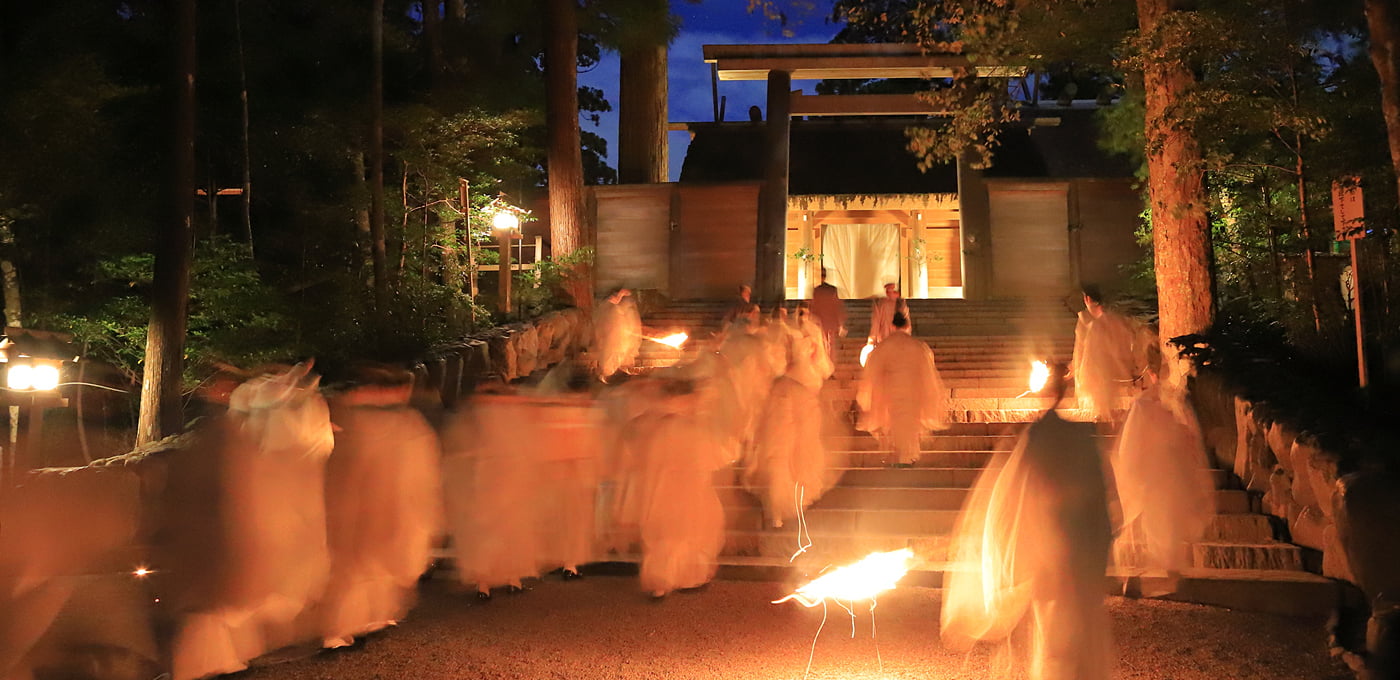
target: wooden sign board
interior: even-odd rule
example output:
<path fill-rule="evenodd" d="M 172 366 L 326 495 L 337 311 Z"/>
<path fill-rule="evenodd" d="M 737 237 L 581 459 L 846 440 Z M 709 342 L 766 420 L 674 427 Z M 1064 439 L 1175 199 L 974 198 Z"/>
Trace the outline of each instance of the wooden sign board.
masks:
<path fill-rule="evenodd" d="M 1363 194 L 1357 178 L 1351 178 L 1345 181 L 1333 182 L 1332 190 L 1335 238 L 1340 241 L 1364 237 L 1364 217 Z"/>

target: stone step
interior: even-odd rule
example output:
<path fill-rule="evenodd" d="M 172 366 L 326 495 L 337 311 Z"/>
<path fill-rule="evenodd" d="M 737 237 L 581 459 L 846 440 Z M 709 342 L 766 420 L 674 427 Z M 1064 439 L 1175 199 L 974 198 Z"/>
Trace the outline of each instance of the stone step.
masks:
<path fill-rule="evenodd" d="M 1198 566 L 1214 569 L 1236 569 L 1303 570 L 1301 549 L 1296 545 L 1275 541 L 1248 544 L 1225 542 L 1202 542 L 1193 545 L 1193 562 Z"/>
<path fill-rule="evenodd" d="M 850 511 L 932 513 L 961 510 L 971 490 L 967 487 L 872 487 L 836 486 L 826 491 L 807 511 L 809 522 L 814 512 L 837 511 Z M 720 486 L 716 489 L 728 514 L 756 513 L 761 514 L 761 506 L 757 498 L 742 486 Z M 1232 514 L 1251 513 L 1253 509 L 1249 492 L 1243 490 L 1217 489 L 1215 495 L 1217 513 Z M 896 533 L 920 534 L 937 532 L 917 531 L 912 527 L 928 520 L 927 517 L 908 517 L 911 526 L 892 529 Z"/>
<path fill-rule="evenodd" d="M 976 468 L 938 467 L 916 467 L 896 469 L 881 467 L 850 467 L 841 469 L 837 487 L 867 488 L 952 488 L 965 489 L 972 486 L 983 470 Z M 1207 471 L 1216 489 L 1225 489 L 1230 483 L 1230 477 L 1224 470 L 1212 469 Z"/>

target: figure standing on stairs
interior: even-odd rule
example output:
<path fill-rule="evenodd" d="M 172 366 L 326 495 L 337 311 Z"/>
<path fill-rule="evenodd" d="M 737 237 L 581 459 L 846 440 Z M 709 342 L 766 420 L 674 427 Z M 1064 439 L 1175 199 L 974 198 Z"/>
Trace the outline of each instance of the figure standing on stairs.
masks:
<path fill-rule="evenodd" d="M 751 298 L 752 288 L 746 284 L 740 284 L 737 290 L 737 296 L 726 310 L 721 321 L 721 328 L 726 328 L 737 319 L 748 314 L 752 305 Z"/>
<path fill-rule="evenodd" d="M 1030 680 L 1108 680 L 1113 656 L 1108 616 L 1104 606 L 1104 582 L 1112 537 L 1105 472 L 1096 443 L 1092 424 L 1071 422 L 1058 417 L 1054 405 L 1020 435 L 1011 454 L 995 459 L 979 478 L 959 520 L 950 549 L 941 619 L 941 637 L 947 647 L 964 651 L 977 641 L 995 642 L 1025 639 L 1030 641 L 1025 669 Z M 1064 395 L 1063 365 L 1053 372 L 1050 390 L 1057 405 Z M 1015 676 L 1012 668 L 997 675 Z"/>
<path fill-rule="evenodd" d="M 911 336 L 908 320 L 902 313 L 894 313 L 891 322 L 894 332 L 877 345 L 870 354 L 859 384 L 857 402 L 862 411 L 859 429 L 872 433 L 888 443 L 898 456 L 898 465 L 911 465 L 920 456 L 920 441 L 924 431 L 946 429 L 948 420 L 948 392 L 936 368 L 933 352 L 927 344 Z"/>
<path fill-rule="evenodd" d="M 596 359 L 601 377 L 605 380 L 620 370 L 629 368 L 635 363 L 642 339 L 642 330 L 639 312 L 629 290 L 620 287 L 597 305 L 594 314 L 594 341 L 590 352 Z"/>
<path fill-rule="evenodd" d="M 822 440 L 822 412 L 818 392 L 801 383 L 798 376 L 803 365 L 794 359 L 789 365 L 787 372 L 774 380 L 758 422 L 753 450 L 744 462 L 743 484 L 763 501 L 766 519 L 774 527 L 780 527 L 818 499 L 834 482 L 834 470 Z"/>
<path fill-rule="evenodd" d="M 909 313 L 907 302 L 902 298 L 896 283 L 888 283 L 884 286 L 885 296 L 874 300 L 872 304 L 868 341 L 877 344 L 881 342 L 888 336 L 894 333 L 896 329 L 892 321 L 896 315 L 903 315 L 907 325 L 907 333 L 913 334 L 912 318 Z"/>
<path fill-rule="evenodd" d="M 846 310 L 837 288 L 826 281 L 826 270 L 823 266 L 821 270 L 821 283 L 814 288 L 810 307 L 812 315 L 820 326 L 825 343 L 825 347 L 829 357 L 834 361 L 837 339 L 845 335 Z"/>
<path fill-rule="evenodd" d="M 1076 394 L 1093 414 L 1096 420 L 1113 420 L 1122 414 L 1122 402 L 1129 393 L 1138 374 L 1134 352 L 1135 336 L 1131 320 L 1104 306 L 1102 294 L 1098 287 L 1091 284 L 1083 287 L 1083 301 L 1086 309 L 1079 313 L 1075 334 L 1075 345 L 1071 371 L 1076 389 Z"/>
<path fill-rule="evenodd" d="M 1167 572 L 1165 585 L 1142 595 L 1151 597 L 1175 591 L 1175 575 L 1191 563 L 1190 544 L 1202 539 L 1216 512 L 1214 486 L 1199 424 L 1184 394 L 1159 383 L 1155 369 L 1144 372 L 1149 388 L 1135 399 L 1124 424 L 1111 462 L 1122 511 L 1122 530 L 1115 545 L 1116 564 Z"/>

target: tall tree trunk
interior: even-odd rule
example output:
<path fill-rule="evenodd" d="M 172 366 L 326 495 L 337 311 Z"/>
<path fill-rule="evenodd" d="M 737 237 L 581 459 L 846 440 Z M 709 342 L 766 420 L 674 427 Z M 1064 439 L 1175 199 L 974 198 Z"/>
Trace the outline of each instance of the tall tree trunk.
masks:
<path fill-rule="evenodd" d="M 423 18 L 423 27 L 428 56 L 430 83 L 434 88 L 442 86 L 442 77 L 446 72 L 445 61 L 443 47 L 442 22 L 440 11 L 440 4 L 438 0 L 422 0 L 421 7 Z M 451 4 L 452 0 L 448 0 L 447 4 Z"/>
<path fill-rule="evenodd" d="M 1159 334 L 1163 351 L 1164 378 L 1176 385 L 1184 384 L 1185 368 L 1167 343 L 1173 337 L 1207 331 L 1213 321 L 1214 308 L 1210 270 L 1210 236 L 1201 152 L 1193 135 L 1177 123 L 1173 104 L 1186 99 L 1195 82 L 1188 65 L 1174 59 L 1149 60 L 1144 70 L 1146 141 L 1150 203 L 1153 225 L 1154 260 L 1159 306 Z M 1141 34 L 1154 37 L 1153 43 L 1160 42 L 1161 36 L 1154 36 L 1162 21 L 1179 8 L 1180 0 L 1136 0 Z"/>
<path fill-rule="evenodd" d="M 387 320 L 389 309 L 389 287 L 386 245 L 384 199 L 383 102 L 383 32 L 384 0 L 372 0 L 372 63 L 370 154 L 370 190 L 371 194 L 370 221 L 373 280 L 376 319 L 383 325 Z"/>
<path fill-rule="evenodd" d="M 364 275 L 366 269 L 372 267 L 372 229 L 369 209 L 363 201 L 357 201 L 354 216 L 356 228 L 354 239 L 356 273 L 361 283 L 369 281 Z M 367 186 L 367 167 L 363 151 L 352 149 L 349 154 L 353 169 L 356 186 L 362 192 Z"/>
<path fill-rule="evenodd" d="M 177 50 L 176 61 L 176 98 L 171 190 L 171 214 L 160 222 L 155 262 L 151 321 L 148 332 L 137 434 L 137 446 L 180 432 L 184 424 L 181 387 L 193 242 L 193 215 L 195 192 L 195 130 L 196 0 L 176 0 L 175 5 Z"/>
<path fill-rule="evenodd" d="M 1390 154 L 1395 171 L 1397 184 L 1397 194 L 1400 195 L 1400 10 L 1392 0 L 1365 0 L 1365 10 L 1370 41 L 1370 55 L 1381 82 L 1382 113 L 1386 122 Z"/>
<path fill-rule="evenodd" d="M 663 44 L 626 45 L 621 49 L 620 70 L 620 94 L 618 152 L 618 175 L 620 183 L 662 183 L 668 180 L 668 166 L 667 131 L 668 125 L 667 46 Z"/>
<path fill-rule="evenodd" d="M 10 218 L 0 214 L 0 283 L 3 287 L 4 322 L 8 327 L 22 327 L 22 301 L 19 274 L 13 260 L 15 248 L 15 239 Z"/>
<path fill-rule="evenodd" d="M 548 142 L 547 155 L 552 255 L 556 260 L 589 245 L 585 226 L 582 161 L 577 89 L 577 53 L 578 37 L 576 0 L 548 0 L 545 19 L 546 29 L 545 65 Z M 576 306 L 591 307 L 592 293 L 591 268 L 580 264 L 570 274 L 570 293 Z"/>
<path fill-rule="evenodd" d="M 458 24 L 464 24 L 466 20 L 466 0 L 444 0 L 444 4 L 448 14 L 451 19 Z"/>
<path fill-rule="evenodd" d="M 241 136 L 243 161 L 242 176 L 242 203 L 245 234 L 250 254 L 254 251 L 254 241 L 251 220 L 251 155 L 249 102 L 241 18 L 241 0 L 234 0 L 236 40 L 237 44 L 241 110 Z"/>

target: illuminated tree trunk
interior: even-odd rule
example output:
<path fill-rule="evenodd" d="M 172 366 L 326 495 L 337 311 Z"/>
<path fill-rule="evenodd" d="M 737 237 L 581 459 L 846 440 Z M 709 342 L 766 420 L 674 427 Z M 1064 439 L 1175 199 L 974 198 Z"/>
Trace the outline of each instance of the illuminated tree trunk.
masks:
<path fill-rule="evenodd" d="M 668 179 L 667 126 L 668 122 L 667 49 L 666 44 L 644 44 L 622 47 L 620 65 L 620 92 L 618 154 L 618 175 L 620 183 L 665 183 Z"/>
<path fill-rule="evenodd" d="M 548 130 L 548 148 L 547 155 L 552 255 L 556 260 L 588 245 L 584 214 L 583 175 L 577 89 L 577 48 L 578 44 L 577 7 L 575 0 L 547 0 L 545 21 L 546 35 L 545 64 L 546 92 L 546 122 Z M 590 267 L 579 265 L 571 274 L 570 293 L 576 305 L 586 308 L 592 304 L 592 285 Z"/>
<path fill-rule="evenodd" d="M 1178 385 L 1184 382 L 1185 370 L 1166 342 L 1174 337 L 1207 331 L 1213 321 L 1214 307 L 1210 271 L 1210 234 L 1200 149 L 1190 130 L 1180 126 L 1174 104 L 1185 100 L 1195 81 L 1188 66 L 1175 59 L 1149 59 L 1144 69 L 1147 159 L 1159 310 L 1159 334 L 1163 347 L 1164 377 Z M 1173 11 L 1179 11 L 1180 0 L 1137 0 L 1139 24 L 1142 34 L 1152 36 Z M 1161 37 L 1152 40 L 1159 50 Z"/>
<path fill-rule="evenodd" d="M 1397 191 L 1400 195 L 1400 10 L 1392 0 L 1365 0 L 1365 10 L 1370 40 L 1370 55 L 1380 80 L 1381 88 L 1382 111 L 1388 131 L 1390 156 L 1396 172 Z"/>
<path fill-rule="evenodd" d="M 178 433 L 184 426 L 181 388 L 193 242 L 192 220 L 195 192 L 195 128 L 196 0 L 177 0 L 174 4 L 176 23 L 176 109 L 174 118 L 171 195 L 171 214 L 159 224 L 154 271 L 151 320 L 148 332 L 137 434 L 137 446 Z"/>
<path fill-rule="evenodd" d="M 384 0 L 372 0 L 372 63 L 370 154 L 370 190 L 371 194 L 370 221 L 373 283 L 376 317 L 381 324 L 386 321 L 389 310 L 389 287 L 387 262 L 384 203 L 383 100 L 383 28 Z"/>

